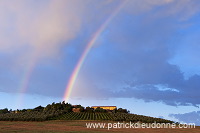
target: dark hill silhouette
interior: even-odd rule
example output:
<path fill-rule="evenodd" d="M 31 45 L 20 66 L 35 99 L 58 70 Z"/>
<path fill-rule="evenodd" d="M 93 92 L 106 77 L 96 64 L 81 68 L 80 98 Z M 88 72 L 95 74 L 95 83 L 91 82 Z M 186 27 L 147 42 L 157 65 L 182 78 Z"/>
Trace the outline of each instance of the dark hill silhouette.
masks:
<path fill-rule="evenodd" d="M 39 106 L 34 108 L 35 109 L 25 109 L 12 111 L 11 109 L 9 112 L 7 108 L 0 110 L 0 120 L 3 121 L 37 121 L 58 120 L 100 120 L 121 121 L 125 121 L 140 122 L 151 123 L 155 122 L 160 123 L 172 123 L 174 122 L 169 120 L 158 118 L 156 118 L 148 116 L 134 114 L 128 113 L 130 112 L 126 110 L 128 109 L 117 108 L 113 110 L 106 110 L 101 108 L 97 108 L 95 109 L 90 107 L 86 107 L 86 108 L 80 105 L 72 106 L 71 104 L 63 102 L 57 103 L 48 104 L 46 107 Z M 73 110 L 77 110 L 75 111 L 73 113 Z"/>

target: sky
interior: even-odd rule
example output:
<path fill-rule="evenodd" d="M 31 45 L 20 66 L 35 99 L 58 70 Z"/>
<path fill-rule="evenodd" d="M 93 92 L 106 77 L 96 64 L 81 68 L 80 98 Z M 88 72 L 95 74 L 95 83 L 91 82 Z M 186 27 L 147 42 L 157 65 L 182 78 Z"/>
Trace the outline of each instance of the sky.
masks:
<path fill-rule="evenodd" d="M 199 63 L 200 52 L 199 38 L 200 32 L 200 1 L 196 0 L 83 0 L 61 0 L 57 1 L 53 0 L 20 0 L 16 1 L 6 0 L 0 0 L 0 7 L 0 108 L 16 109 L 33 108 L 40 105 L 45 106 L 50 103 L 55 102 L 60 102 L 64 100 L 72 104 L 80 104 L 84 106 L 108 105 L 120 107 L 128 109 L 132 113 L 168 119 L 181 122 L 194 123 L 200 126 L 200 112 L 199 108 L 200 102 L 200 61 Z"/>

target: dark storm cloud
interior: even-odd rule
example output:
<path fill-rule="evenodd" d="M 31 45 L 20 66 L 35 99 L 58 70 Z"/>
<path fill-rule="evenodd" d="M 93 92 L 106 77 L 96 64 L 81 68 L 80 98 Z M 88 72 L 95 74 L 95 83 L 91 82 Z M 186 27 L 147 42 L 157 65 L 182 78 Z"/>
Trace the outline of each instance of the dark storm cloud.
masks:
<path fill-rule="evenodd" d="M 118 75 L 115 74 L 114 76 L 108 75 L 110 78 L 109 82 L 117 76 L 126 82 L 128 87 L 123 87 L 124 90 L 113 93 L 108 97 L 132 97 L 145 100 L 146 101 L 161 101 L 167 104 L 172 105 L 192 105 L 196 106 L 200 103 L 200 99 L 198 96 L 200 93 L 199 89 L 200 87 L 200 75 L 195 75 L 186 80 L 183 75 L 184 73 L 180 71 L 179 67 L 168 63 L 168 60 L 174 56 L 169 52 L 175 50 L 170 48 L 170 43 L 166 41 L 162 41 L 172 36 L 177 34 L 170 34 L 170 36 L 160 36 L 160 32 L 165 32 L 162 28 L 153 26 L 155 31 L 151 32 L 151 30 L 144 31 L 145 34 L 149 34 L 150 38 L 146 40 L 146 37 L 135 38 L 129 42 L 131 44 L 121 43 L 125 45 L 125 50 L 128 46 L 128 50 L 124 53 L 118 54 L 123 57 L 116 58 L 119 56 L 113 57 L 108 61 L 112 69 L 109 69 L 111 73 L 118 73 Z M 176 91 L 168 90 L 163 91 L 158 89 L 160 88 L 154 85 L 162 85 L 166 88 L 176 89 Z M 130 77 L 124 79 L 124 74 Z M 168 23 L 162 23 L 164 27 Z M 101 69 L 105 72 L 107 70 Z M 116 90 L 110 89 L 114 92 Z M 129 39 L 127 36 L 124 38 Z M 97 75 L 103 75 L 100 73 Z M 180 43 L 176 45 L 181 45 Z M 124 52 L 123 50 L 119 52 Z"/>
<path fill-rule="evenodd" d="M 161 8 L 159 14 L 162 16 L 153 15 L 154 11 L 138 15 L 131 16 L 122 14 L 112 21 L 114 21 L 107 29 L 103 37 L 107 42 L 98 47 L 98 51 L 94 49 L 90 55 L 87 67 L 84 74 L 88 74 L 87 78 L 88 78 L 87 84 L 93 83 L 93 86 L 82 87 L 88 92 L 91 90 L 100 97 L 105 97 L 110 98 L 114 97 L 143 99 L 145 101 L 160 101 L 166 104 L 174 106 L 185 105 L 183 106 L 192 105 L 197 107 L 200 103 L 200 99 L 198 96 L 200 93 L 200 75 L 194 75 L 185 80 L 184 74 L 178 66 L 169 63 L 169 60 L 175 56 L 176 47 L 183 45 L 180 42 L 184 41 L 184 39 L 179 31 L 184 31 L 184 27 L 188 24 L 189 15 L 184 16 L 179 14 L 183 10 L 181 6 L 185 4 L 189 14 L 191 5 L 195 4 L 184 1 L 183 3 L 179 3 L 167 5 L 167 7 L 175 10 L 174 6 L 179 7 L 180 12 L 171 16 L 169 16 L 169 12 L 165 10 L 166 7 Z M 84 96 L 84 91 L 80 90 Z M 195 5 L 199 5 L 198 1 Z M 190 14 L 194 14 L 194 12 Z"/>
<path fill-rule="evenodd" d="M 200 125 L 200 111 L 195 111 L 191 112 L 182 114 L 171 114 L 168 116 L 176 118 L 178 121 L 188 123 L 195 123 L 196 125 Z"/>

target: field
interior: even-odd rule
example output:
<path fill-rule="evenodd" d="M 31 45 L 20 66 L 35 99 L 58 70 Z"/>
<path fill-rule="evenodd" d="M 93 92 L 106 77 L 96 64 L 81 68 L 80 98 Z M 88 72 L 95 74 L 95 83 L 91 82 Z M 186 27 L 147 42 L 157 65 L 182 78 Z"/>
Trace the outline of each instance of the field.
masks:
<path fill-rule="evenodd" d="M 109 129 L 111 130 L 105 129 L 99 129 L 101 128 L 95 129 L 90 129 L 86 128 L 86 123 L 91 122 L 109 122 L 107 121 L 87 121 L 81 120 L 83 121 L 73 120 L 67 120 L 69 121 L 63 120 L 55 120 L 51 121 L 37 122 L 32 122 L 12 121 L 14 122 L 8 121 L 0 121 L 0 133 L 47 133 L 45 132 L 50 133 L 100 133 L 109 132 L 130 133 L 128 132 L 137 133 L 172 133 L 170 132 L 177 133 L 199 133 L 200 131 L 200 127 L 193 128 L 187 129 L 122 129 L 124 128 L 118 129 Z"/>
<path fill-rule="evenodd" d="M 160 128 L 155 129 L 151 128 L 146 129 L 138 128 L 139 129 L 133 128 L 127 128 L 122 125 L 128 123 L 132 125 L 135 123 L 165 123 L 177 125 L 172 121 L 164 119 L 147 116 L 129 113 L 126 109 L 119 108 L 112 111 L 105 110 L 101 108 L 94 109 L 89 107 L 84 108 L 80 105 L 75 106 L 80 112 L 74 112 L 72 111 L 75 107 L 68 103 L 63 102 L 61 103 L 55 103 L 49 104 L 45 107 L 39 106 L 33 109 L 26 109 L 14 111 L 8 111 L 8 109 L 4 109 L 0 110 L 0 133 L 99 133 L 110 132 L 127 133 L 131 132 L 136 133 L 177 133 L 181 132 L 196 133 L 200 133 L 200 127 L 184 129 L 164 128 Z M 88 124 L 98 124 L 96 125 L 92 125 L 88 126 Z M 113 128 L 108 129 L 111 124 Z"/>

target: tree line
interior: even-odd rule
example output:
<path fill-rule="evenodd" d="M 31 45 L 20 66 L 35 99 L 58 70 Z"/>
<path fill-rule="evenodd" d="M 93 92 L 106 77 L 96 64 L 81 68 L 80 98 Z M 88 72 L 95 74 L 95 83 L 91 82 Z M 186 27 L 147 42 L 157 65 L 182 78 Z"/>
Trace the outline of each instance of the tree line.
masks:
<path fill-rule="evenodd" d="M 122 121 L 129 121 L 138 122 L 138 121 L 150 123 L 155 121 L 158 122 L 167 123 L 171 123 L 174 121 L 164 120 L 166 119 L 157 118 L 146 116 L 134 114 L 130 114 L 130 113 L 127 109 L 117 108 L 119 109 L 110 110 L 106 110 L 102 108 L 99 107 L 95 109 L 90 107 L 86 107 L 86 108 L 80 105 L 78 105 L 74 106 L 69 103 L 65 103 L 63 100 L 63 102 L 57 103 L 53 102 L 52 104 L 49 104 L 45 107 L 39 106 L 32 109 L 28 109 L 16 110 L 13 111 L 6 108 L 0 110 L 0 120 L 3 121 L 36 121 L 57 120 L 61 120 L 59 119 L 66 120 L 101 120 Z M 79 109 L 79 112 L 73 112 L 73 109 Z"/>

